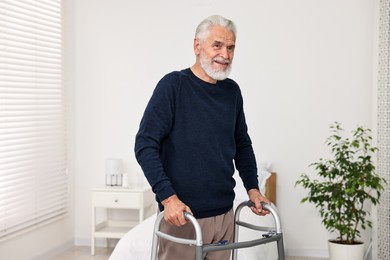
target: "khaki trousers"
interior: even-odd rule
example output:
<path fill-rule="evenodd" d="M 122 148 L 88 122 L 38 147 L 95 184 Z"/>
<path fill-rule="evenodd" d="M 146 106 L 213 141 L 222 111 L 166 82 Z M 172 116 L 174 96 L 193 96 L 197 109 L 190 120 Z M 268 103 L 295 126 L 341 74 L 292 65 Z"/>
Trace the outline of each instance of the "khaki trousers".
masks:
<path fill-rule="evenodd" d="M 202 231 L 202 236 L 203 244 L 217 243 L 223 240 L 228 240 L 230 244 L 232 240 L 234 226 L 233 225 L 233 211 L 232 209 L 228 212 L 218 216 L 200 219 L 198 221 Z M 162 238 L 160 240 L 158 255 L 158 260 L 191 260 L 195 259 L 195 247 L 183 244 L 172 242 Z M 172 226 L 163 220 L 161 222 L 160 231 L 178 237 L 189 239 L 195 239 L 195 231 L 191 222 L 188 223 L 181 227 Z M 225 251 L 208 252 L 204 258 L 206 260 L 230 260 L 231 250 L 223 250 Z"/>

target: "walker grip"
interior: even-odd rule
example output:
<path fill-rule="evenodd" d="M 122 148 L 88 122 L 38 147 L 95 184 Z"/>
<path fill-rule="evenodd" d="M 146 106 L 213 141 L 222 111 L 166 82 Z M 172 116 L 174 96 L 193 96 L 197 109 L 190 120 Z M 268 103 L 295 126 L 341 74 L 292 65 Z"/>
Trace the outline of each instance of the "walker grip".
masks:
<path fill-rule="evenodd" d="M 247 206 L 250 207 L 255 207 L 255 203 L 250 200 L 249 199 L 246 203 Z M 261 202 L 262 207 L 267 210 L 269 206 L 266 202 Z"/>

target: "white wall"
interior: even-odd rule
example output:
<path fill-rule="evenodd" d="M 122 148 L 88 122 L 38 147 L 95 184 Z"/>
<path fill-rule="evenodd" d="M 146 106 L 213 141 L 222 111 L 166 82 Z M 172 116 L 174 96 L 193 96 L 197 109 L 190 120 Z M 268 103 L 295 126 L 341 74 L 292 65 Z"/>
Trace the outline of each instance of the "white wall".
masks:
<path fill-rule="evenodd" d="M 63 219 L 52 223 L 21 235 L 1 243 L 0 246 L 0 259 L 8 260 L 19 259 L 17 260 L 44 259 L 57 254 L 74 245 L 74 238 L 73 225 L 74 227 L 72 210 L 70 208 L 70 214 Z"/>
<path fill-rule="evenodd" d="M 89 244 L 91 219 L 90 212 L 91 199 L 90 192 L 92 188 L 104 186 L 104 160 L 109 157 L 119 157 L 125 160 L 127 171 L 133 175 L 139 168 L 134 158 L 133 145 L 139 122 L 146 104 L 158 80 L 166 73 L 191 66 L 194 61 L 192 44 L 195 27 L 204 17 L 218 13 L 236 21 L 238 29 L 237 45 L 232 76 L 241 86 L 249 129 L 258 161 L 270 161 L 278 175 L 278 206 L 282 217 L 287 254 L 294 255 L 323 256 L 327 254 L 326 240 L 331 237 L 322 226 L 317 212 L 312 205 L 302 205 L 299 201 L 306 193 L 300 188 L 294 188 L 294 184 L 301 173 L 311 172 L 307 165 L 328 154 L 323 142 L 328 134 L 328 125 L 337 120 L 343 123 L 348 130 L 360 124 L 372 127 L 372 114 L 374 13 L 374 1 L 364 0 L 278 0 L 274 1 L 258 0 L 246 0 L 238 2 L 233 0 L 193 1 L 173 0 L 169 1 L 89 0 L 73 0 L 74 22 L 75 153 L 75 235 L 77 244 Z"/>

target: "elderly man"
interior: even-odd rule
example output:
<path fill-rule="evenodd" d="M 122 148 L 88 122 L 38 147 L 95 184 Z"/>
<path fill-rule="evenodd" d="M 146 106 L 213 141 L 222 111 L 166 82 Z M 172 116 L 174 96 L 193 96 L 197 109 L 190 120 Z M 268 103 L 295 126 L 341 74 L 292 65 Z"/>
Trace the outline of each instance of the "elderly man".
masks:
<path fill-rule="evenodd" d="M 196 217 L 202 228 L 204 244 L 226 240 L 231 241 L 233 230 L 233 208 L 235 182 L 233 176 L 236 167 L 247 191 L 249 199 L 256 204 L 251 210 L 260 216 L 270 213 L 262 209 L 261 202 L 270 202 L 259 192 L 256 161 L 246 123 L 243 107 L 243 100 L 238 84 L 228 77 L 235 51 L 236 29 L 233 22 L 223 17 L 216 15 L 207 18 L 201 22 L 197 28 L 193 45 L 196 61 L 192 67 L 179 71 L 172 72 L 163 77 L 157 85 L 143 115 L 136 138 L 135 147 L 136 157 L 155 194 L 160 210 L 164 212 L 164 220 L 161 226 L 162 231 L 179 237 L 194 238 L 194 231 L 191 224 L 186 222 L 182 212 L 188 211 Z M 159 260 L 195 259 L 195 248 L 161 239 L 159 250 Z M 230 251 L 209 252 L 204 258 L 219 260 L 230 259 Z"/>

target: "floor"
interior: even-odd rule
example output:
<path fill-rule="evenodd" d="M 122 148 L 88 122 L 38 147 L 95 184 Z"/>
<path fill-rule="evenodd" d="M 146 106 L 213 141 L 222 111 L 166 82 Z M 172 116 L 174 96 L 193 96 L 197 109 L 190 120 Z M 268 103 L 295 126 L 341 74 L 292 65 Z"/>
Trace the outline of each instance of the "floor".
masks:
<path fill-rule="evenodd" d="M 112 248 L 96 248 L 96 252 L 95 256 L 91 256 L 90 253 L 90 247 L 81 247 L 77 246 L 79 247 L 74 247 L 63 253 L 62 254 L 52 258 L 49 260 L 107 260 L 112 252 Z M 318 258 L 296 257 L 286 257 L 286 260 L 328 260 L 326 259 Z"/>
<path fill-rule="evenodd" d="M 95 254 L 93 257 L 91 254 L 91 248 L 86 246 L 76 246 L 55 257 L 54 257 L 49 260 L 103 260 L 107 260 L 111 254 L 113 249 L 114 248 L 105 248 L 97 247 L 95 250 Z"/>

